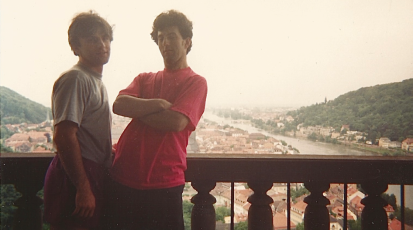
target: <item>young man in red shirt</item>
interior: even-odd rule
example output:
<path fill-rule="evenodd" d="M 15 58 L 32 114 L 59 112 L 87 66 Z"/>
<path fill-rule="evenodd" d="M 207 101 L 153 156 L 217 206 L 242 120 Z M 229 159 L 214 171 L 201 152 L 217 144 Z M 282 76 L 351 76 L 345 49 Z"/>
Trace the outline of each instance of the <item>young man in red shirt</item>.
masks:
<path fill-rule="evenodd" d="M 183 14 L 175 10 L 171 10 L 158 15 L 153 24 L 152 38 L 158 46 L 164 61 L 165 69 L 155 73 L 140 73 L 127 88 L 121 90 L 113 105 L 113 112 L 133 119 L 124 131 L 117 144 L 115 157 L 111 170 L 111 176 L 114 181 L 110 201 L 111 214 L 109 218 L 115 225 L 114 229 L 179 230 L 184 230 L 182 211 L 182 193 L 185 182 L 184 173 L 186 169 L 186 149 L 191 132 L 194 131 L 204 111 L 207 92 L 207 84 L 204 78 L 192 71 L 187 62 L 187 55 L 192 45 L 192 22 Z"/>

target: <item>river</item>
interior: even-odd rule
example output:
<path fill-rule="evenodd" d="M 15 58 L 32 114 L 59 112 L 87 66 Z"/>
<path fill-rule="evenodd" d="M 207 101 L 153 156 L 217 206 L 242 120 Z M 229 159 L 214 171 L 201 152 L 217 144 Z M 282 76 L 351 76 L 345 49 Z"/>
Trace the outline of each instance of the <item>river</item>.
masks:
<path fill-rule="evenodd" d="M 223 118 L 216 115 L 209 111 L 205 111 L 203 116 L 204 118 L 218 123 L 224 125 L 226 124 L 249 132 L 250 133 L 261 133 L 268 136 L 272 137 L 276 139 L 285 141 L 289 145 L 299 150 L 300 154 L 323 155 L 378 155 L 373 153 L 352 148 L 348 146 L 342 145 L 337 145 L 326 143 L 320 142 L 316 142 L 304 139 L 300 139 L 292 137 L 271 134 L 265 131 L 257 129 L 257 128 L 247 124 L 234 123 L 234 120 L 230 119 Z M 413 210 L 413 186 L 409 185 L 410 186 L 405 186 L 405 206 Z M 394 194 L 399 206 L 400 204 L 400 186 L 396 185 L 389 185 L 389 188 L 386 193 L 390 194 Z"/>
<path fill-rule="evenodd" d="M 317 142 L 309 140 L 279 135 L 272 134 L 267 132 L 263 130 L 259 130 L 251 125 L 247 124 L 234 123 L 234 120 L 230 119 L 223 118 L 216 115 L 209 111 L 206 111 L 203 116 L 204 118 L 224 125 L 226 124 L 249 132 L 250 133 L 261 133 L 267 136 L 273 137 L 278 140 L 282 140 L 286 142 L 293 147 L 299 150 L 300 154 L 323 155 L 376 155 L 373 153 L 356 149 L 343 145 L 337 145 L 321 142 Z"/>

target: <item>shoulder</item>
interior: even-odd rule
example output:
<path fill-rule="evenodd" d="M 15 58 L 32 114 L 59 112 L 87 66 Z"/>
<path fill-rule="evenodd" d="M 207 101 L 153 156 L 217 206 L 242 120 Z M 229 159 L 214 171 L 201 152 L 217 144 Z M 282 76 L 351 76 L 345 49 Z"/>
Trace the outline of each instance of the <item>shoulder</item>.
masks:
<path fill-rule="evenodd" d="M 192 70 L 191 69 L 189 76 L 189 81 L 193 82 L 194 83 L 201 84 L 206 86 L 207 84 L 207 83 L 206 79 L 202 76 L 196 73 Z"/>
<path fill-rule="evenodd" d="M 69 70 L 61 74 L 61 75 L 56 81 L 56 83 L 66 83 L 68 84 L 78 82 L 86 82 L 89 78 L 85 72 L 79 69 L 73 68 Z"/>
<path fill-rule="evenodd" d="M 136 80 L 144 80 L 142 81 L 150 79 L 156 76 L 157 75 L 161 74 L 160 72 L 162 71 L 160 71 L 156 73 L 150 72 L 143 72 L 139 74 L 139 75 L 134 78 Z"/>
<path fill-rule="evenodd" d="M 61 76 L 56 80 L 54 84 L 53 89 L 54 92 L 58 92 L 62 91 L 63 92 L 85 90 L 93 85 L 94 85 L 92 78 L 86 73 L 79 69 L 73 68 L 61 74 Z"/>

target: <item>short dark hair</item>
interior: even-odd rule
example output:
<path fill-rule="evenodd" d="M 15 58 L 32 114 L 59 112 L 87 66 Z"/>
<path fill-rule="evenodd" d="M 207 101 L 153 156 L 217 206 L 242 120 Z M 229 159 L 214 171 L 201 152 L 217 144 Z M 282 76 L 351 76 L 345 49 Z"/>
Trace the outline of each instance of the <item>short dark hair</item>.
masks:
<path fill-rule="evenodd" d="M 103 29 L 109 37 L 111 42 L 113 39 L 113 29 L 106 20 L 101 17 L 95 12 L 91 10 L 92 11 L 77 14 L 72 20 L 72 22 L 68 30 L 68 38 L 69 44 L 73 50 L 73 46 L 79 46 L 80 44 L 79 38 L 91 36 L 98 28 Z"/>
<path fill-rule="evenodd" d="M 177 26 L 182 38 L 186 39 L 187 38 L 191 38 L 192 40 L 193 33 L 192 31 L 193 27 L 192 22 L 182 13 L 176 10 L 171 10 L 164 12 L 157 16 L 153 23 L 153 25 L 151 35 L 152 39 L 154 40 L 157 45 L 158 43 L 158 31 L 162 30 L 168 27 L 175 26 Z M 187 54 L 191 50 L 192 44 L 193 43 L 191 43 L 187 50 Z"/>

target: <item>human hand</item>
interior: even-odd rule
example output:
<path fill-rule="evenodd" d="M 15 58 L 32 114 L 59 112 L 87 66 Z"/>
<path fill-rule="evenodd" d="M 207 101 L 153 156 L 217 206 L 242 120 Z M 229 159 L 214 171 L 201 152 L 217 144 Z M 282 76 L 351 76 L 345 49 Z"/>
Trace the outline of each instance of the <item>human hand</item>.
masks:
<path fill-rule="evenodd" d="M 169 109 L 172 105 L 173 104 L 163 99 L 158 99 L 160 104 L 163 109 L 164 107 L 164 110 Z"/>
<path fill-rule="evenodd" d="M 118 143 L 116 143 L 112 145 L 112 154 L 116 154 L 117 144 Z"/>
<path fill-rule="evenodd" d="M 83 191 L 77 191 L 76 194 L 75 203 L 76 207 L 72 215 L 81 218 L 89 218 L 93 216 L 95 209 L 96 206 L 94 194 L 92 192 L 90 188 Z"/>

